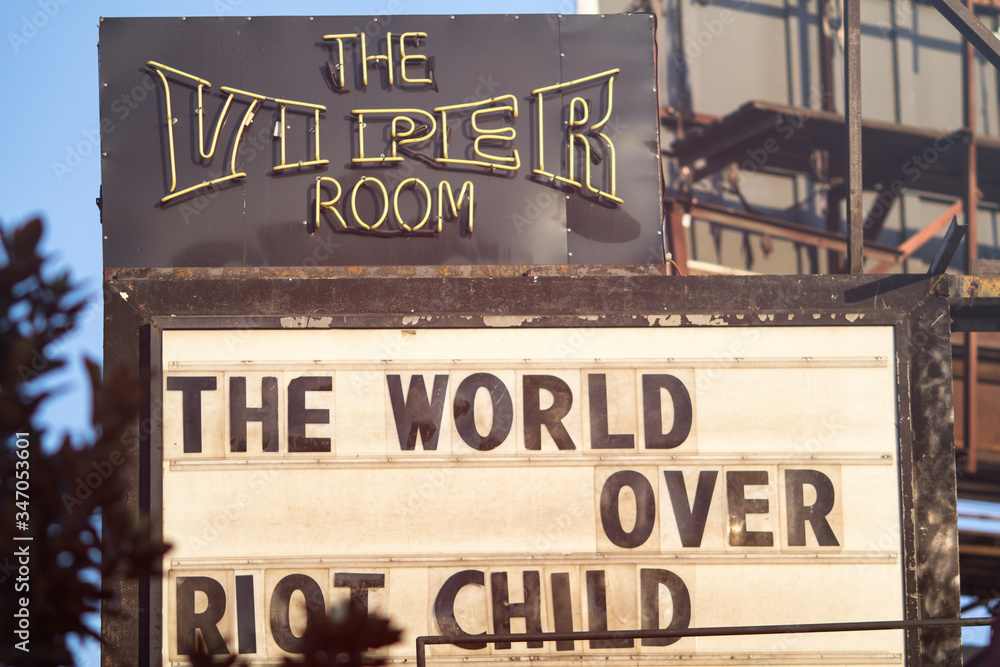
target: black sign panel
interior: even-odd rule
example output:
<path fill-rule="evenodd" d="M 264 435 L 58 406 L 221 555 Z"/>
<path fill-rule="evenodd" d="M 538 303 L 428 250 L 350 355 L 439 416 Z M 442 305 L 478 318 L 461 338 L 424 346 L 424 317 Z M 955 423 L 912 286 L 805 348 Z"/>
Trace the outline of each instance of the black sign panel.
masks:
<path fill-rule="evenodd" d="M 453 16 L 105 19 L 101 20 L 102 203 L 107 267 L 321 266 L 330 265 L 663 263 L 653 19 L 648 15 L 572 16 Z"/>

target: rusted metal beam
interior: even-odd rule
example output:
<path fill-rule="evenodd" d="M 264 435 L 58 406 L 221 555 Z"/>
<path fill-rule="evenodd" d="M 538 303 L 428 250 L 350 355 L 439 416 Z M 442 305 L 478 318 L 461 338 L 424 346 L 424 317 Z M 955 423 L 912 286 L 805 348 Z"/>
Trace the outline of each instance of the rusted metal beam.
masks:
<path fill-rule="evenodd" d="M 441 635 L 419 636 L 415 639 L 417 667 L 426 667 L 426 646 L 431 645 L 451 645 L 461 646 L 470 644 L 545 641 L 571 641 L 700 637 L 774 635 L 790 634 L 869 631 L 984 626 L 992 624 L 992 617 L 923 619 L 904 620 L 772 625 L 723 626 L 695 628 L 633 629 L 594 631 L 534 632 L 466 635 Z"/>
<path fill-rule="evenodd" d="M 665 213 L 667 217 L 667 230 L 671 259 L 675 266 L 677 271 L 684 275 L 688 274 L 688 254 L 686 234 L 683 224 L 683 217 L 685 212 L 680 204 L 674 201 L 668 201 L 665 207 Z"/>
<path fill-rule="evenodd" d="M 829 233 L 839 234 L 840 229 L 840 203 L 844 198 L 846 190 L 843 181 L 831 184 L 826 194 L 826 207 L 825 216 L 826 228 Z M 843 273 L 842 256 L 843 250 L 829 250 L 827 254 L 828 273 Z"/>
<path fill-rule="evenodd" d="M 959 199 L 933 220 L 900 245 L 898 249 L 900 253 L 895 261 L 901 261 L 908 257 L 930 240 L 942 229 L 948 225 L 955 216 L 961 214 L 963 210 L 963 201 Z M 870 272 L 878 274 L 886 272 L 896 262 L 882 262 L 874 267 Z"/>
<path fill-rule="evenodd" d="M 957 216 L 952 218 L 943 242 L 931 263 L 927 274 L 936 275 L 940 275 L 945 273 L 953 258 L 962 239 L 964 238 L 967 226 L 958 222 Z"/>
<path fill-rule="evenodd" d="M 818 0 L 817 25 L 819 37 L 818 43 L 819 53 L 819 64 L 822 96 L 821 105 L 821 110 L 831 112 L 835 111 L 834 100 L 833 75 L 833 45 L 829 30 L 829 0 Z M 807 105 L 805 100 L 802 105 Z"/>
<path fill-rule="evenodd" d="M 727 209 L 694 201 L 688 211 L 693 217 L 740 229 L 773 236 L 816 247 L 838 252 L 845 252 L 847 248 L 847 241 L 842 235 L 823 230 L 808 228 L 781 220 L 755 214 L 737 212 Z M 875 243 L 866 243 L 867 255 L 873 258 L 879 258 L 886 262 L 894 262 L 900 253 L 898 249 Z"/>
<path fill-rule="evenodd" d="M 968 7 L 964 6 L 959 0 L 931 0 L 933 4 L 944 17 L 995 67 L 1000 69 L 1000 39 L 976 19 L 971 9 L 973 3 L 970 2 Z"/>
<path fill-rule="evenodd" d="M 966 355 L 964 385 L 965 389 L 964 396 L 965 443 L 968 454 L 968 472 L 973 473 L 977 472 L 978 462 L 978 450 L 977 446 L 978 422 L 978 332 L 970 331 L 965 333 L 965 351 Z"/>
<path fill-rule="evenodd" d="M 975 60 L 972 47 L 976 40 L 962 31 L 968 40 L 962 51 L 963 118 L 967 137 L 967 161 L 965 167 L 966 192 L 964 197 L 966 228 L 966 272 L 971 274 L 973 263 L 977 256 L 977 214 L 979 199 L 977 171 L 975 107 Z M 966 332 L 966 362 L 964 382 L 964 402 L 963 411 L 965 442 L 969 454 L 968 467 L 969 472 L 976 472 L 978 461 L 978 333 Z M 967 0 L 964 13 L 966 20 L 971 20 L 970 31 L 976 35 L 983 33 L 990 50 L 997 59 L 990 61 L 1000 69 L 1000 41 L 992 32 L 987 30 L 975 19 L 973 0 Z M 943 0 L 944 5 L 962 7 L 956 0 Z M 940 11 L 944 12 L 936 2 Z M 983 47 L 976 45 L 982 51 Z"/>
<path fill-rule="evenodd" d="M 847 183 L 847 215 L 848 267 L 851 274 L 863 273 L 863 198 L 862 175 L 861 115 L 861 31 L 860 0 L 844 0 L 845 63 L 844 67 Z"/>
<path fill-rule="evenodd" d="M 901 191 L 897 188 L 893 188 L 891 185 L 882 187 L 878 192 L 875 200 L 866 217 L 864 224 L 864 240 L 877 240 L 886 219 Z"/>

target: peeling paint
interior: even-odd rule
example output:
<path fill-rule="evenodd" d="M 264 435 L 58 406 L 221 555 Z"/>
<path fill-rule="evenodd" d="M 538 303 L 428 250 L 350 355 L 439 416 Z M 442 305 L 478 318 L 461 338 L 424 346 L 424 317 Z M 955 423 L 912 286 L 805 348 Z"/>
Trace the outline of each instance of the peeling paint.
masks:
<path fill-rule="evenodd" d="M 818 320 L 821 318 L 821 314 L 817 313 L 813 313 L 812 317 L 813 317 L 814 320 Z"/>
<path fill-rule="evenodd" d="M 121 297 L 124 301 L 128 301 L 129 296 L 126 292 L 122 291 L 119 292 L 119 293 Z"/>
<path fill-rule="evenodd" d="M 768 321 L 774 321 L 774 313 L 766 314 L 757 313 L 756 315 L 759 321 L 763 322 Z"/>
<path fill-rule="evenodd" d="M 333 319 L 331 316 L 324 317 L 294 316 L 292 317 L 282 317 L 279 322 L 283 328 L 328 328 L 332 325 Z"/>
<path fill-rule="evenodd" d="M 792 313 L 790 313 L 787 315 L 788 321 L 792 321 L 794 318 L 794 314 Z"/>
<path fill-rule="evenodd" d="M 690 324 L 705 326 L 703 325 L 714 326 L 724 326 L 728 324 L 723 317 L 716 315 L 685 315 Z"/>
<path fill-rule="evenodd" d="M 859 313 L 849 313 L 844 316 L 846 320 L 852 323 L 859 319 L 862 315 Z"/>
<path fill-rule="evenodd" d="M 681 323 L 681 316 L 679 315 L 662 316 L 658 315 L 648 315 L 646 318 L 649 326 L 679 326 Z"/>
<path fill-rule="evenodd" d="M 408 326 L 417 324 L 424 318 L 421 316 L 404 316 L 402 322 L 403 326 Z M 427 319 L 429 320 L 432 318 L 428 317 Z"/>
<path fill-rule="evenodd" d="M 484 325 L 490 327 L 513 327 L 532 322 L 538 318 L 530 316 L 484 316 L 483 321 Z"/>

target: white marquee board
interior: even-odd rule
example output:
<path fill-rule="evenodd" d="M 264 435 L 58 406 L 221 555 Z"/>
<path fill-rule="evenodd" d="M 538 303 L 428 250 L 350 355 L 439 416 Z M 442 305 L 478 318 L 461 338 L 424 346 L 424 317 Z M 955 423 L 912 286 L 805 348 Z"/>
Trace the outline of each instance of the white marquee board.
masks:
<path fill-rule="evenodd" d="M 163 584 L 163 664 L 185 662 L 180 654 L 199 632 L 213 645 L 265 665 L 286 655 L 304 629 L 306 599 L 330 606 L 353 595 L 404 629 L 403 641 L 386 652 L 396 662 L 413 660 L 415 636 L 452 632 L 485 633 L 890 620 L 904 617 L 895 353 L 892 326 L 812 327 L 166 330 L 162 337 L 163 538 L 175 545 L 165 558 Z M 427 648 L 431 664 L 526 659 L 578 664 L 581 656 L 609 656 L 635 664 L 686 662 L 740 664 L 772 660 L 789 665 L 903 664 L 903 631 L 838 634 L 744 636 L 591 643 Z"/>

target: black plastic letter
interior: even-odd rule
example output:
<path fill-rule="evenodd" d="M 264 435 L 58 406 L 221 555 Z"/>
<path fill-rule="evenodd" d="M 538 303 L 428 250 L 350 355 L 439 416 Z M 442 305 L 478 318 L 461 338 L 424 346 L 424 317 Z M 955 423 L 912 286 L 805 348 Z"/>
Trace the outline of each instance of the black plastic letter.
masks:
<path fill-rule="evenodd" d="M 785 469 L 785 483 L 787 503 L 787 525 L 789 546 L 806 546 L 805 524 L 807 520 L 811 525 L 819 546 L 841 546 L 838 541 L 826 517 L 833 508 L 835 501 L 835 490 L 831 480 L 824 474 L 815 470 L 799 470 Z M 816 491 L 816 502 L 810 506 L 804 506 L 804 484 L 812 485 Z"/>
<path fill-rule="evenodd" d="M 184 656 L 193 655 L 196 649 L 196 632 L 200 630 L 207 650 L 211 655 L 228 654 L 229 650 L 218 626 L 226 611 L 226 593 L 222 584 L 213 578 L 204 576 L 177 577 L 176 602 L 177 653 Z M 207 596 L 208 602 L 206 609 L 199 613 L 195 613 L 195 594 L 200 591 Z"/>
<path fill-rule="evenodd" d="M 440 428 L 448 381 L 448 374 L 435 375 L 431 401 L 429 402 L 423 375 L 415 374 L 411 376 L 405 403 L 402 394 L 401 376 L 388 374 L 386 378 L 401 450 L 414 451 L 418 430 L 425 450 L 436 450 Z"/>
<path fill-rule="evenodd" d="M 202 391 L 217 389 L 216 377 L 183 377 L 173 376 L 167 378 L 167 390 L 182 392 L 183 449 L 184 453 L 200 453 L 202 449 L 202 424 L 201 395 Z"/>
<path fill-rule="evenodd" d="M 288 452 L 331 452 L 331 438 L 306 437 L 306 424 L 330 424 L 329 409 L 306 409 L 305 404 L 305 393 L 315 391 L 332 392 L 332 378 L 328 376 L 295 378 L 288 383 Z"/>
<path fill-rule="evenodd" d="M 559 377 L 548 375 L 523 375 L 523 411 L 525 448 L 529 450 L 541 450 L 541 427 L 545 426 L 560 451 L 577 449 L 562 421 L 572 408 L 573 398 L 570 387 Z M 553 405 L 544 411 L 540 407 L 540 389 L 548 390 L 553 396 Z"/>
<path fill-rule="evenodd" d="M 693 417 L 692 403 L 688 390 L 677 377 L 667 374 L 658 374 L 654 375 L 643 375 L 643 403 L 645 442 L 646 449 L 668 449 L 677 447 L 685 441 L 690 433 Z M 673 424 L 670 431 L 664 435 L 661 413 L 661 389 L 667 389 L 673 403 Z"/>
<path fill-rule="evenodd" d="M 513 407 L 510 395 L 506 387 L 498 377 L 488 373 L 474 373 L 462 381 L 456 391 L 454 401 L 454 417 L 456 429 L 465 443 L 478 451 L 488 451 L 494 449 L 505 441 L 509 434 L 513 423 Z M 475 399 L 480 388 L 487 388 L 492 404 L 492 426 L 486 437 L 480 434 L 475 425 Z"/>

